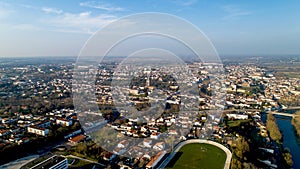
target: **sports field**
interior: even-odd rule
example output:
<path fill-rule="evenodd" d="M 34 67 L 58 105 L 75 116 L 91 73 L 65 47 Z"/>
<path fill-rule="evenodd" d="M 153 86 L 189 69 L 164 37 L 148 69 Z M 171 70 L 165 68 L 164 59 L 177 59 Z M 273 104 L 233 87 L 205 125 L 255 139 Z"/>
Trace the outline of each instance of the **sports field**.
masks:
<path fill-rule="evenodd" d="M 167 166 L 166 168 L 169 169 L 173 168 L 174 169 L 223 169 L 226 159 L 226 154 L 224 151 L 217 147 L 209 144 L 201 143 L 193 143 L 185 145 L 176 153 L 174 157 Z"/>

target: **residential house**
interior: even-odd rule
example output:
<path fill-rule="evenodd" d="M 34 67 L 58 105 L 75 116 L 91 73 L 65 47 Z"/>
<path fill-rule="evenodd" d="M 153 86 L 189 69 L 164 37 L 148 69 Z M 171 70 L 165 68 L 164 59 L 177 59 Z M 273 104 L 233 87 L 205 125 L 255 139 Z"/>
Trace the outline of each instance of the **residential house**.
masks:
<path fill-rule="evenodd" d="M 27 131 L 30 133 L 32 133 L 43 136 L 47 136 L 49 133 L 49 129 L 42 128 L 37 126 L 29 126 L 28 128 L 27 126 Z"/>
<path fill-rule="evenodd" d="M 86 138 L 86 136 L 82 134 L 79 135 L 69 139 L 68 141 L 73 144 L 78 144 L 79 142 L 83 142 Z"/>
<path fill-rule="evenodd" d="M 63 118 L 58 118 L 60 119 L 56 119 L 56 124 L 58 124 L 64 126 L 71 126 L 72 124 L 72 120 L 70 120 Z"/>

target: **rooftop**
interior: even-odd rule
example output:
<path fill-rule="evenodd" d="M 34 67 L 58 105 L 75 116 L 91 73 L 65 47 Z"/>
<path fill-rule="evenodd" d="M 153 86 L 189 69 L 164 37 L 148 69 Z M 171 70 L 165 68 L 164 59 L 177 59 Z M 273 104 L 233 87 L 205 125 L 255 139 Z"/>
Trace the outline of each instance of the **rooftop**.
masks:
<path fill-rule="evenodd" d="M 86 137 L 86 136 L 82 134 L 77 136 L 76 136 L 73 138 L 69 139 L 70 142 L 77 143 L 85 139 Z"/>

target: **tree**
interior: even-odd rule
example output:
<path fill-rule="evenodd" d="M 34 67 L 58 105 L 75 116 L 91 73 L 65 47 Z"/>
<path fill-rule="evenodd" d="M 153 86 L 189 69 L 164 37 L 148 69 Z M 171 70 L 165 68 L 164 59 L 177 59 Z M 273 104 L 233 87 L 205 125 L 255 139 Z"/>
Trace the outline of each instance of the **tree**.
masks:
<path fill-rule="evenodd" d="M 86 142 L 81 142 L 83 143 L 79 143 L 76 148 L 76 152 L 78 152 L 78 153 L 86 155 L 87 151 L 87 146 Z"/>
<path fill-rule="evenodd" d="M 299 111 L 294 114 L 299 115 L 297 116 L 296 117 L 292 119 L 292 124 L 294 127 L 299 137 L 300 135 L 300 111 Z"/>
<path fill-rule="evenodd" d="M 283 155 L 283 157 L 287 165 L 290 167 L 293 165 L 293 162 L 291 153 L 287 150 L 285 150 L 282 155 Z"/>
<path fill-rule="evenodd" d="M 246 160 L 247 158 L 246 156 L 249 151 L 250 151 L 250 147 L 248 142 L 247 141 L 244 137 L 239 137 L 236 143 L 235 155 L 239 158 L 242 159 Z"/>
<path fill-rule="evenodd" d="M 235 158 L 234 157 L 231 161 L 231 169 L 243 169 L 242 162 Z"/>
<path fill-rule="evenodd" d="M 71 127 L 71 130 L 75 131 L 76 130 L 80 129 L 81 128 L 81 124 L 77 121 L 75 122 L 74 123 Z"/>
<path fill-rule="evenodd" d="M 276 120 L 273 114 L 268 114 L 267 118 L 267 122 L 266 126 L 268 131 L 269 131 L 270 137 L 275 141 L 280 142 L 282 139 L 282 135 L 280 131 L 276 122 Z"/>
<path fill-rule="evenodd" d="M 259 167 L 257 167 L 253 164 L 252 163 L 248 163 L 244 162 L 243 164 L 243 168 L 246 169 L 256 169 Z"/>

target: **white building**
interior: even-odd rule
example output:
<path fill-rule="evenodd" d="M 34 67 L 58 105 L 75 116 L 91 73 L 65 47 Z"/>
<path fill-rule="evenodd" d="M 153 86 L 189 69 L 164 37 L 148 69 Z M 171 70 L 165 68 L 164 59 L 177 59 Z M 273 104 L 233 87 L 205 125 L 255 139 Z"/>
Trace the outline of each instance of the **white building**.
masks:
<path fill-rule="evenodd" d="M 230 118 L 242 120 L 244 120 L 248 119 L 248 115 L 240 114 L 227 114 L 227 117 Z"/>
<path fill-rule="evenodd" d="M 43 136 L 47 136 L 49 133 L 49 129 L 42 128 L 35 126 L 29 126 L 27 129 L 28 132 L 31 133 L 32 133 Z"/>
<path fill-rule="evenodd" d="M 73 124 L 72 121 L 73 120 L 69 120 L 62 118 L 58 118 L 60 119 L 56 119 L 56 124 L 58 124 L 64 126 L 71 126 Z"/>

